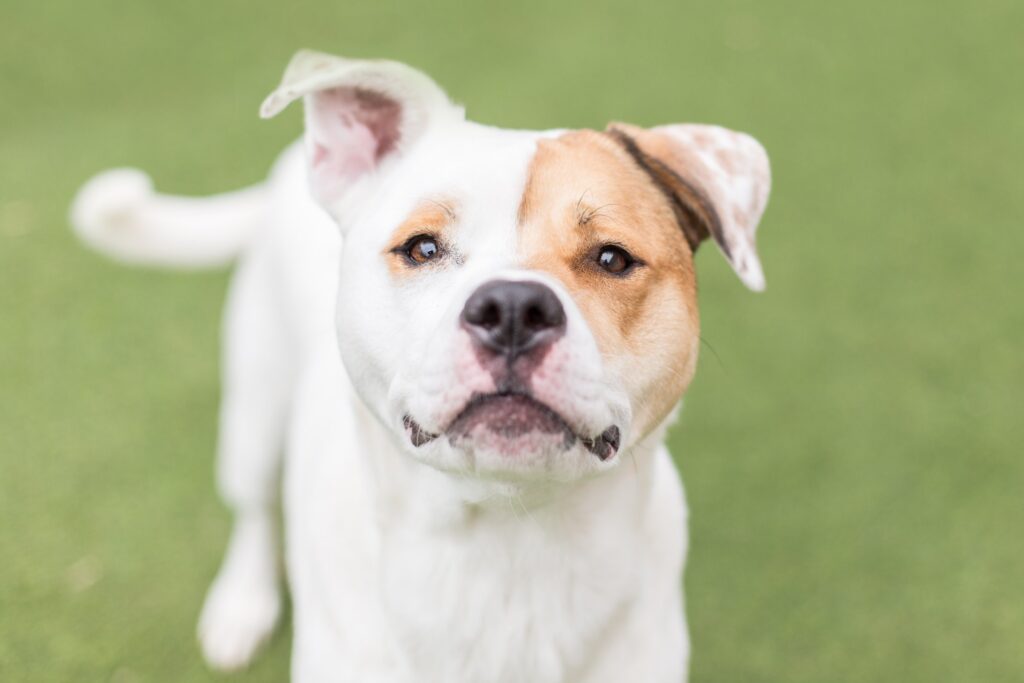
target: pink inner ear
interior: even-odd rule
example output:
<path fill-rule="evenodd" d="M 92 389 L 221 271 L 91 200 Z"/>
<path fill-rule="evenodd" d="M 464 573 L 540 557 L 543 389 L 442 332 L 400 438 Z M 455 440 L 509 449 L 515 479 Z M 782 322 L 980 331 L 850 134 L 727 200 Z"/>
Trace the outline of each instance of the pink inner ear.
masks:
<path fill-rule="evenodd" d="M 311 113 L 310 130 L 311 137 L 310 160 L 315 191 L 321 198 L 330 199 L 338 195 L 347 184 L 373 169 L 382 158 L 396 149 L 400 140 L 401 108 L 398 102 L 380 93 L 359 88 L 340 87 L 317 92 Z"/>

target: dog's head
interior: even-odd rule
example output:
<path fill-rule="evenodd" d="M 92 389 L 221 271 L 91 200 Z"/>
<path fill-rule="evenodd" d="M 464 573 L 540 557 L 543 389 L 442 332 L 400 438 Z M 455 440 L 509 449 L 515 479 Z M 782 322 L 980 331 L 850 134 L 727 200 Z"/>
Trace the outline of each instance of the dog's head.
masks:
<path fill-rule="evenodd" d="M 673 125 L 647 129 L 616 123 L 601 131 L 512 132 L 471 124 L 428 77 L 406 66 L 389 62 L 353 61 L 305 51 L 294 58 L 279 89 L 264 102 L 263 114 L 269 117 L 300 96 L 305 99 L 307 161 L 314 195 L 340 225 L 344 241 L 338 314 L 340 345 L 345 365 L 362 398 L 414 457 L 443 470 L 497 479 L 570 481 L 615 466 L 625 450 L 654 433 L 674 409 L 694 374 L 699 338 L 694 253 L 702 240 L 713 239 L 746 286 L 758 291 L 765 285 L 753 238 L 769 192 L 769 168 L 764 149 L 751 137 L 708 125 Z"/>

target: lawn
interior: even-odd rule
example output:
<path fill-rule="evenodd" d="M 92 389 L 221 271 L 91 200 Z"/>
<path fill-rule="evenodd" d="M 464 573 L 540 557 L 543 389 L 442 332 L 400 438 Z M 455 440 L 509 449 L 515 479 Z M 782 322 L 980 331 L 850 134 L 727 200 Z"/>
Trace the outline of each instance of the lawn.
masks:
<path fill-rule="evenodd" d="M 219 316 L 228 273 L 178 274 L 118 267 L 78 247 L 65 225 L 67 205 L 78 184 L 100 168 L 129 164 L 147 169 L 165 191 L 205 194 L 255 182 L 301 126 L 297 110 L 269 123 L 258 120 L 256 108 L 296 47 L 408 61 L 432 74 L 477 120 L 510 127 L 603 127 L 606 122 L 712 122 L 751 132 L 765 144 L 773 161 L 774 190 L 759 236 L 769 289 L 759 296 L 745 291 L 712 248 L 698 255 L 705 344 L 698 374 L 672 439 L 690 498 L 693 544 L 686 579 L 695 683 L 996 682 L 1024 680 L 1024 313 L 1021 256 L 1024 245 L 1024 41 L 1024 5 L 1018 0 L 937 3 L 928 1 L 652 3 L 554 2 L 396 4 L 391 2 L 95 2 L 4 0 L 0 22 L 0 681 L 221 681 L 205 670 L 194 642 L 194 620 L 226 539 L 229 521 L 213 490 Z M 290 637 L 283 633 L 239 683 L 285 680 Z"/>

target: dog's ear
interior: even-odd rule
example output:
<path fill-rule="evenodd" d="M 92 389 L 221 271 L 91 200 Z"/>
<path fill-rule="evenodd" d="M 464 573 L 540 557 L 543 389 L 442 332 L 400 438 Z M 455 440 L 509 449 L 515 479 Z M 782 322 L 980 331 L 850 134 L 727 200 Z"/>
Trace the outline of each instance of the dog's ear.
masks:
<path fill-rule="evenodd" d="M 702 125 L 670 125 L 647 129 L 616 123 L 609 126 L 607 132 L 617 139 L 663 191 L 671 202 L 691 247 L 695 251 L 700 242 L 709 237 L 713 239 L 743 283 L 753 291 L 763 291 L 765 281 L 755 242 L 755 232 L 766 205 L 770 187 L 770 172 L 767 154 L 761 145 L 750 136 L 714 126 Z"/>
<path fill-rule="evenodd" d="M 436 119 L 445 116 L 462 116 L 461 110 L 453 105 L 437 84 L 424 74 L 404 64 L 375 60 L 352 60 L 306 50 L 297 53 L 287 67 L 280 86 L 263 101 L 260 113 L 263 118 L 273 117 L 296 99 L 304 98 L 305 109 L 306 147 L 313 196 L 329 208 L 354 184 L 371 174 L 390 159 L 409 147 Z"/>

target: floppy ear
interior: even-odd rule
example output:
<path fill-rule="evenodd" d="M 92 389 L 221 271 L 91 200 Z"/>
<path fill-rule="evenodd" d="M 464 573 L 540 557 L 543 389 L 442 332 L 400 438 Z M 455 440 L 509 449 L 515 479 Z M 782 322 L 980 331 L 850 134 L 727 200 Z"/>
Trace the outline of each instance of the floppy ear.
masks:
<path fill-rule="evenodd" d="M 307 157 L 313 194 L 321 203 L 329 205 L 338 201 L 351 186 L 406 149 L 440 116 L 461 115 L 461 110 L 452 105 L 443 91 L 425 74 L 400 63 L 376 60 L 352 60 L 317 52 L 302 50 L 294 56 L 286 69 L 280 86 L 263 101 L 260 112 L 263 118 L 273 117 L 296 99 L 304 97 Z"/>
<path fill-rule="evenodd" d="M 714 126 L 702 125 L 668 125 L 647 129 L 619 123 L 608 126 L 608 132 L 618 140 L 669 198 L 693 251 L 708 236 L 713 239 L 743 283 L 753 291 L 763 291 L 765 280 L 755 244 L 755 232 L 766 205 L 770 187 L 770 172 L 767 154 L 761 145 L 750 136 Z"/>

